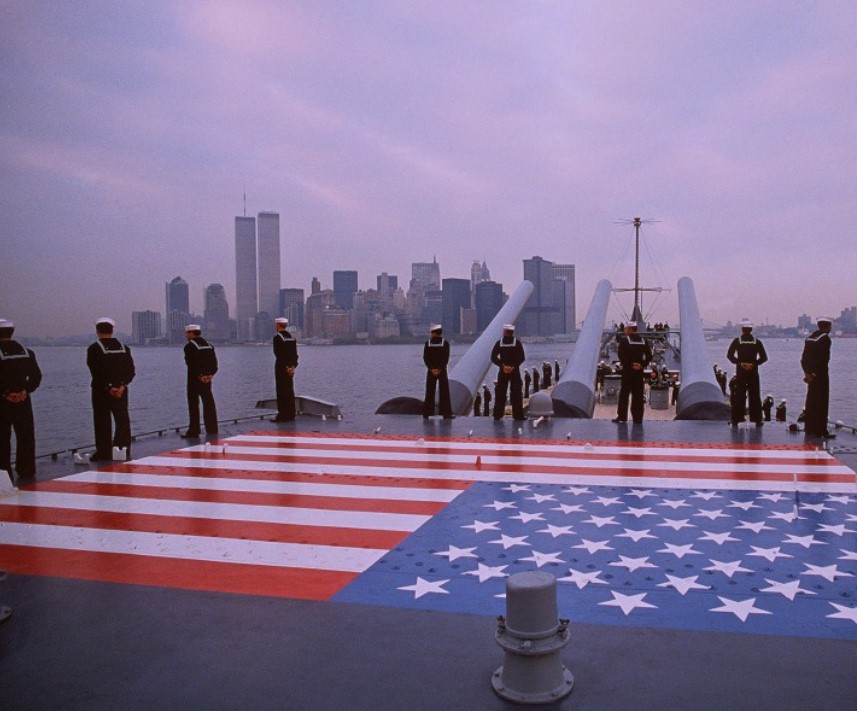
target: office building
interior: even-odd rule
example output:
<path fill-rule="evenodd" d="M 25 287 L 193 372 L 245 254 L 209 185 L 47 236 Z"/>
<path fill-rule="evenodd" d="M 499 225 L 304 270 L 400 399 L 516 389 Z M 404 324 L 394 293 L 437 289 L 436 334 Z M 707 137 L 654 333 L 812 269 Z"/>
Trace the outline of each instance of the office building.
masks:
<path fill-rule="evenodd" d="M 146 344 L 161 338 L 161 313 L 147 310 L 132 312 L 132 342 L 136 344 Z"/>
<path fill-rule="evenodd" d="M 418 282 L 422 287 L 424 292 L 441 289 L 440 267 L 435 258 L 432 263 L 412 263 L 412 280 Z"/>
<path fill-rule="evenodd" d="M 386 272 L 383 272 L 376 277 L 377 283 L 377 290 L 382 299 L 390 297 L 394 291 L 398 288 L 398 279 L 396 275 L 390 275 Z"/>
<path fill-rule="evenodd" d="M 189 311 L 189 284 L 178 275 L 165 285 L 166 298 L 167 337 L 170 343 L 180 343 L 184 341 L 184 327 L 188 323 Z"/>
<path fill-rule="evenodd" d="M 490 272 L 485 261 L 480 264 L 478 261 L 474 261 L 471 267 L 471 296 L 474 300 L 473 305 L 475 309 L 475 302 L 476 286 L 480 283 L 490 281 Z"/>
<path fill-rule="evenodd" d="M 357 271 L 349 270 L 339 270 L 333 272 L 333 288 L 336 304 L 340 309 L 349 310 L 353 308 L 353 299 L 354 295 L 358 290 L 358 275 Z"/>
<path fill-rule="evenodd" d="M 205 288 L 204 295 L 204 307 L 203 318 L 204 336 L 208 341 L 223 342 L 231 340 L 231 325 L 229 315 L 229 308 L 224 287 L 220 284 L 214 283 Z"/>
<path fill-rule="evenodd" d="M 470 308 L 471 301 L 470 288 L 470 283 L 469 279 L 447 278 L 442 280 L 442 326 L 445 332 L 450 335 L 462 333 L 461 310 Z"/>
<path fill-rule="evenodd" d="M 323 337 L 323 311 L 336 307 L 334 292 L 331 290 L 321 290 L 316 293 L 313 293 L 307 298 L 306 303 L 304 327 L 305 327 L 304 336 L 312 338 Z"/>
<path fill-rule="evenodd" d="M 549 336 L 558 333 L 560 317 L 559 310 L 554 303 L 554 279 L 552 271 L 553 263 L 539 256 L 535 256 L 530 259 L 523 260 L 524 272 L 524 279 L 533 283 L 534 289 L 523 311 L 519 322 L 521 326 L 520 331 L 521 336 Z"/>
<path fill-rule="evenodd" d="M 259 212 L 257 219 L 257 258 L 258 280 L 258 312 L 266 313 L 272 318 L 276 316 L 279 306 L 279 294 L 281 283 L 280 244 L 280 218 L 277 212 Z"/>
<path fill-rule="evenodd" d="M 304 315 L 305 293 L 304 289 L 298 288 L 284 288 L 280 290 L 280 298 L 278 315 L 285 317 L 289 320 L 289 330 L 302 332 L 304 327 Z"/>
<path fill-rule="evenodd" d="M 254 322 L 258 310 L 256 243 L 256 217 L 236 216 L 235 221 L 236 292 L 235 311 L 237 330 L 237 340 L 242 341 L 252 340 L 254 335 Z"/>
<path fill-rule="evenodd" d="M 558 311 L 559 318 L 556 333 L 569 334 L 576 331 L 575 264 L 552 264 L 551 271 L 554 281 L 554 305 Z"/>
<path fill-rule="evenodd" d="M 504 303 L 504 295 L 502 289 L 502 285 L 493 281 L 484 281 L 476 284 L 474 299 L 476 315 L 476 330 L 480 332 L 484 331 L 488 326 L 502 307 Z"/>

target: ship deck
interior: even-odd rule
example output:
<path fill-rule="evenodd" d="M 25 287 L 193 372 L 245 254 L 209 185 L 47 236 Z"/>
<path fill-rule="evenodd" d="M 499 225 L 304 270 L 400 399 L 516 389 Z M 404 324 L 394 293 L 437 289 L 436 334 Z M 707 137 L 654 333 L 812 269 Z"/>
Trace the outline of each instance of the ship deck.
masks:
<path fill-rule="evenodd" d="M 507 574 L 536 568 L 556 575 L 560 616 L 571 619 L 571 639 L 561 658 L 576 680 L 572 694 L 544 709 L 839 709 L 857 706 L 857 436 L 843 430 L 827 452 L 779 423 L 733 429 L 721 422 L 647 421 L 641 425 L 563 419 L 521 423 L 469 417 L 451 421 L 378 415 L 358 422 L 309 419 L 287 424 L 253 421 L 224 426 L 216 443 L 192 445 L 171 435 L 137 441 L 133 461 L 90 470 L 66 460 L 41 463 L 37 484 L 0 499 L 0 568 L 8 570 L 0 598 L 14 612 L 0 627 L 0 692 L 4 709 L 504 709 L 516 707 L 494 695 L 490 679 L 504 657 L 493 638 Z"/>

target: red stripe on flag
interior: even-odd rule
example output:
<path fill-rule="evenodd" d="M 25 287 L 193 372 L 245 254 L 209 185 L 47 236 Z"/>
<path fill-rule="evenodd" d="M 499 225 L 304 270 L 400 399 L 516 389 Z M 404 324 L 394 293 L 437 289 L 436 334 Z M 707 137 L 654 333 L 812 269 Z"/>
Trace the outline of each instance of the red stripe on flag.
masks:
<path fill-rule="evenodd" d="M 536 446 L 549 445 L 582 446 L 589 443 L 594 446 L 621 447 L 630 449 L 651 448 L 717 450 L 743 451 L 748 450 L 781 451 L 816 451 L 816 447 L 809 444 L 772 444 L 743 443 L 739 446 L 729 443 L 711 443 L 660 441 L 575 440 L 533 439 L 528 438 L 526 443 Z M 414 435 L 383 435 L 340 432 L 301 432 L 297 434 L 285 434 L 281 431 L 261 430 L 244 433 L 235 437 L 246 437 L 251 436 L 311 439 L 353 439 L 377 442 L 392 441 L 400 441 L 414 443 Z M 437 442 L 448 443 L 452 442 L 469 443 L 473 442 L 508 445 L 511 440 L 507 437 L 466 437 L 423 436 L 425 442 Z M 232 438 L 220 442 L 232 443 Z"/>
<path fill-rule="evenodd" d="M 744 464 L 762 464 L 786 466 L 817 466 L 821 467 L 840 466 L 839 462 L 829 457 L 819 458 L 809 452 L 802 458 L 746 456 L 729 455 L 720 453 L 704 454 L 660 453 L 638 453 L 633 451 L 618 453 L 581 452 L 578 445 L 568 445 L 557 442 L 550 443 L 555 447 L 568 447 L 569 451 L 506 448 L 489 451 L 471 446 L 448 446 L 417 449 L 413 446 L 386 445 L 382 443 L 368 445 L 314 442 L 310 443 L 282 441 L 278 442 L 252 441 L 240 435 L 229 440 L 230 446 L 290 450 L 342 451 L 366 453 L 379 452 L 401 454 L 414 454 L 434 456 L 481 456 L 523 458 L 530 460 L 551 459 L 590 461 L 616 460 L 624 462 L 671 462 L 695 459 L 705 463 Z M 191 455 L 214 457 L 223 456 L 200 452 L 184 452 Z M 605 446 L 616 448 L 616 442 Z M 171 455 L 183 454 L 179 450 Z M 579 448 L 573 452 L 570 447 Z M 474 440 L 467 440 L 470 445 Z"/>
<path fill-rule="evenodd" d="M 179 559 L 45 548 L 34 548 L 0 544 L 0 562 L 7 571 L 23 575 L 59 577 L 105 582 L 167 587 L 183 589 L 313 600 L 327 600 L 356 577 L 357 573 L 295 568 L 284 568 L 257 565 L 185 560 Z"/>
<path fill-rule="evenodd" d="M 140 464 L 136 462 L 120 463 L 98 469 L 101 471 L 195 477 L 217 479 L 235 479 L 339 485 L 347 485 L 412 488 L 443 490 L 465 490 L 474 483 L 469 480 L 418 478 L 405 478 L 375 477 L 349 474 L 296 472 L 285 472 L 277 469 L 263 470 L 254 470 L 235 468 L 214 468 L 149 465 L 142 459 Z M 184 456 L 183 452 L 175 452 L 165 456 Z M 218 455 L 218 460 L 223 462 L 223 455 Z"/>
<path fill-rule="evenodd" d="M 484 474 L 480 479 L 490 480 L 490 472 L 518 474 L 540 474 L 574 476 L 615 476 L 635 478 L 646 477 L 688 479 L 692 480 L 713 479 L 724 481 L 764 481 L 793 482 L 793 475 L 787 471 L 775 472 L 735 472 L 727 469 L 719 470 L 662 470 L 627 467 L 595 468 L 587 467 L 585 461 L 568 466 L 557 466 L 545 464 L 505 464 L 452 461 L 423 461 L 319 457 L 307 455 L 296 456 L 284 455 L 241 455 L 229 453 L 228 457 L 230 461 L 275 462 L 285 464 L 363 467 L 381 469 L 397 469 L 401 470 L 424 469 L 446 471 L 480 472 Z M 811 482 L 848 483 L 853 482 L 854 474 L 799 474 L 797 480 Z M 178 452 L 174 455 L 185 455 L 193 459 L 194 452 Z M 732 461 L 734 465 L 741 461 Z"/>
<path fill-rule="evenodd" d="M 295 494 L 281 494 L 217 490 L 143 486 L 126 484 L 77 482 L 58 479 L 38 484 L 37 490 L 42 491 L 83 495 L 198 502 L 254 506 L 265 506 L 379 513 L 414 514 L 431 516 L 441 510 L 447 503 L 400 500 L 352 498 Z"/>
<path fill-rule="evenodd" d="M 14 523 L 156 533 L 251 540 L 271 542 L 386 550 L 393 548 L 409 535 L 409 531 L 388 531 L 342 527 L 332 527 L 218 519 L 209 519 L 146 514 L 109 512 L 48 507 L 0 506 L 0 521 Z"/>

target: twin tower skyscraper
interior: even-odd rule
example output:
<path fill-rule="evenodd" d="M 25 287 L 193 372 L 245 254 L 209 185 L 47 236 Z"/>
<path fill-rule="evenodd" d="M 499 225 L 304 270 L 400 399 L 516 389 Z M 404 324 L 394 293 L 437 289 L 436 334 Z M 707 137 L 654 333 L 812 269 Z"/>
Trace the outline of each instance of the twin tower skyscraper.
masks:
<path fill-rule="evenodd" d="M 279 315 L 279 293 L 281 285 L 280 246 L 280 218 L 278 212 L 260 212 L 257 217 L 235 216 L 236 294 L 235 308 L 238 341 L 256 340 L 256 320 L 268 322 Z"/>

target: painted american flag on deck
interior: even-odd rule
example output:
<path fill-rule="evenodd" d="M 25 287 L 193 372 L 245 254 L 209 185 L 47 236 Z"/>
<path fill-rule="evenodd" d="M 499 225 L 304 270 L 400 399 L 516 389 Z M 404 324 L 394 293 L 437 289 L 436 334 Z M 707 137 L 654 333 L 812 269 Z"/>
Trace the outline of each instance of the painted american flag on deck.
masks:
<path fill-rule="evenodd" d="M 230 438 L 217 445 L 191 447 L 46 482 L 0 499 L 0 567 L 16 573 L 249 594 L 351 602 L 496 615 L 504 612 L 505 577 L 537 568 L 557 577 L 560 614 L 574 622 L 817 637 L 857 639 L 857 498 L 854 472 L 824 451 L 790 447 L 396 437 L 343 434 L 255 432 Z"/>

